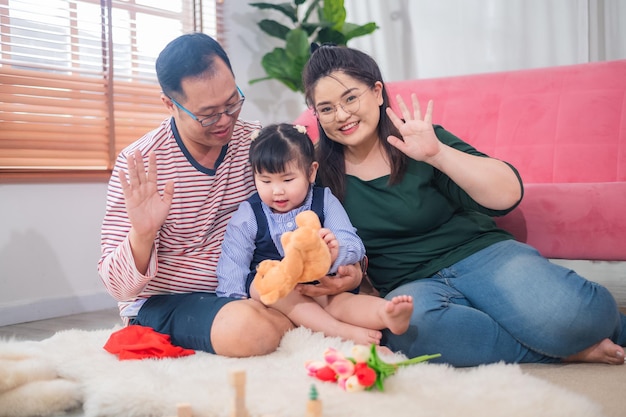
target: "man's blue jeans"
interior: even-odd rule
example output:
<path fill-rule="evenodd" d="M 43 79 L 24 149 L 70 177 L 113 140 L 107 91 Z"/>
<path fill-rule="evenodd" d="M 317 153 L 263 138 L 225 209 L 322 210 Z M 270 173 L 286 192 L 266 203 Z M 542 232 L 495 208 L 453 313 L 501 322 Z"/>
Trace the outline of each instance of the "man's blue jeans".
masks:
<path fill-rule="evenodd" d="M 439 272 L 432 277 L 406 284 L 390 292 L 385 298 L 403 294 L 413 295 L 414 309 L 409 330 L 400 336 L 385 331 L 386 344 L 392 349 L 401 351 L 410 357 L 426 354 L 442 353 L 441 357 L 433 362 L 444 362 L 456 366 L 470 366 L 501 361 L 512 363 L 539 362 L 559 362 L 561 358 L 577 353 L 608 337 L 621 346 L 626 345 L 626 316 L 620 313 L 615 300 L 606 288 L 583 278 L 573 271 L 550 262 L 530 246 L 511 240 L 495 244 Z"/>

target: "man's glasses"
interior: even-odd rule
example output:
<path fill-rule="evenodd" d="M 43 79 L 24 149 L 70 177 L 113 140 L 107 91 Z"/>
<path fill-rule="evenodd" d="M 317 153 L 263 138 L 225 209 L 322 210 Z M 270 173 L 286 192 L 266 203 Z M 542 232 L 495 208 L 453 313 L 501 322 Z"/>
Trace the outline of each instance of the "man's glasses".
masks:
<path fill-rule="evenodd" d="M 333 105 L 329 104 L 320 105 L 314 109 L 314 112 L 320 122 L 325 123 L 329 123 L 334 121 L 338 105 L 343 111 L 351 115 L 358 111 L 360 107 L 360 98 L 367 90 L 360 92 L 358 90 L 350 91 L 350 92 L 337 103 Z"/>
<path fill-rule="evenodd" d="M 237 102 L 226 106 L 224 111 L 207 116 L 200 119 L 195 115 L 179 103 L 173 98 L 169 97 L 172 102 L 178 107 L 186 113 L 193 119 L 201 124 L 201 126 L 206 127 L 210 126 L 218 122 L 221 117 L 225 114 L 231 116 L 237 112 L 241 109 L 245 100 L 245 96 L 237 85 L 237 90 L 241 98 Z"/>

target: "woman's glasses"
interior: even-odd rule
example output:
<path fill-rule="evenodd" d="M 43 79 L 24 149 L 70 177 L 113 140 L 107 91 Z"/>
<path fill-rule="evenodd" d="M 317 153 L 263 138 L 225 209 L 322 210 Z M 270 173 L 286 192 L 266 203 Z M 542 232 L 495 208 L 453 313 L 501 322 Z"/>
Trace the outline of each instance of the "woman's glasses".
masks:
<path fill-rule="evenodd" d="M 319 121 L 323 123 L 329 123 L 335 120 L 337 106 L 341 107 L 344 112 L 351 115 L 358 111 L 360 107 L 360 98 L 367 90 L 360 92 L 357 90 L 352 90 L 345 95 L 337 104 L 323 104 L 314 108 L 314 112 Z"/>

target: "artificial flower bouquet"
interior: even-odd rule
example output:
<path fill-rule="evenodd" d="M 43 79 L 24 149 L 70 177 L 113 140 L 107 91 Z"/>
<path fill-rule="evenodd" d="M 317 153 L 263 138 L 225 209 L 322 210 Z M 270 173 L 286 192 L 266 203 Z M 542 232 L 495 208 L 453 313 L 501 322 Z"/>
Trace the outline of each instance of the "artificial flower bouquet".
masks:
<path fill-rule="evenodd" d="M 346 391 L 351 392 L 370 390 L 375 387 L 382 391 L 384 390 L 383 382 L 388 377 L 394 374 L 399 367 L 406 366 L 430 360 L 441 356 L 440 354 L 424 355 L 396 363 L 386 363 L 379 357 L 376 345 L 372 344 L 369 348 L 363 345 L 355 345 L 352 349 L 352 357 L 346 357 L 340 352 L 332 347 L 325 350 L 322 361 L 306 361 L 305 366 L 309 375 L 323 381 L 335 382 Z"/>

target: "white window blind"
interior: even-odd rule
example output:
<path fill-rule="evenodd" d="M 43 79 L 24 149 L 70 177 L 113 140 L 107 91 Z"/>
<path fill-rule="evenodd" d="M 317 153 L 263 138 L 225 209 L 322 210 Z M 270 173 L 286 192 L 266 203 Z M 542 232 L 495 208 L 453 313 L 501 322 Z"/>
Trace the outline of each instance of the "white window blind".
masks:
<path fill-rule="evenodd" d="M 158 125 L 168 115 L 159 98 L 160 91 L 153 67 L 158 54 L 167 43 L 182 33 L 202 31 L 217 38 L 219 7 L 215 0 L 0 0 L 0 178 L 24 174 L 47 176 L 62 173 L 108 173 L 121 149 Z"/>

